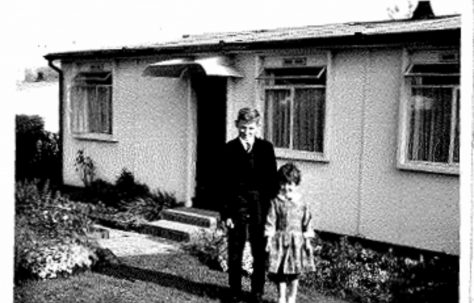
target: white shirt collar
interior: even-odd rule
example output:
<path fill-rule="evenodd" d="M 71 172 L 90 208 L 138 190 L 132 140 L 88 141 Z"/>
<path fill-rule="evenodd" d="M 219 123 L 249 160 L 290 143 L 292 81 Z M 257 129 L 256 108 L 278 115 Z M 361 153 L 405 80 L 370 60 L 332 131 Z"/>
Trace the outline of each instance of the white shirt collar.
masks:
<path fill-rule="evenodd" d="M 255 140 L 255 138 L 252 139 L 254 140 L 243 140 L 243 139 L 239 137 L 239 139 L 241 143 L 245 150 L 247 150 L 247 143 L 251 144 L 250 145 L 250 147 L 249 151 L 251 151 L 253 147 Z"/>

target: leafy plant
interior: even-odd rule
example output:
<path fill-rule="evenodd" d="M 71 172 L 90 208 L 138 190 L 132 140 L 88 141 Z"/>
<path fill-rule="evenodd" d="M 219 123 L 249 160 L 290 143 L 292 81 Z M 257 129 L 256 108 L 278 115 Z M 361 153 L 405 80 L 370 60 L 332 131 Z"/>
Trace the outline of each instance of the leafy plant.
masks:
<path fill-rule="evenodd" d="M 16 184 L 15 248 L 15 275 L 17 279 L 27 277 L 47 278 L 54 277 L 63 272 L 69 274 L 78 268 L 89 267 L 94 259 L 94 250 L 97 244 L 86 237 L 92 222 L 89 218 L 90 213 L 93 212 L 94 206 L 83 203 L 73 203 L 58 193 L 52 194 L 47 184 L 41 189 L 36 182 L 21 182 Z"/>
<path fill-rule="evenodd" d="M 421 255 L 417 258 L 399 253 L 395 254 L 392 247 L 385 251 L 372 249 L 364 246 L 357 242 L 349 241 L 347 237 L 340 237 L 338 241 L 326 240 L 318 237 L 314 240 L 316 271 L 305 275 L 302 280 L 302 284 L 315 289 L 324 294 L 335 295 L 342 298 L 349 298 L 356 302 L 370 303 L 377 302 L 385 303 L 392 302 L 455 302 L 457 298 L 457 263 L 451 258 L 436 256 L 429 257 Z"/>
<path fill-rule="evenodd" d="M 115 186 L 117 190 L 119 200 L 124 201 L 129 201 L 135 198 L 149 196 L 150 194 L 150 190 L 148 186 L 142 183 L 136 181 L 134 176 L 132 172 L 125 168 L 123 168 L 120 175 L 115 182 Z"/>
<path fill-rule="evenodd" d="M 192 255 L 196 256 L 202 263 L 213 269 L 221 270 L 225 272 L 228 270 L 228 244 L 226 234 L 226 229 L 220 226 L 212 231 L 202 229 L 200 233 L 196 235 L 188 242 L 183 244 L 183 249 Z M 243 271 L 249 275 L 253 272 L 253 260 L 249 243 L 246 242 L 243 253 L 242 266 Z"/>
<path fill-rule="evenodd" d="M 79 175 L 82 181 L 86 187 L 90 187 L 90 186 L 94 180 L 96 173 L 96 168 L 94 162 L 90 156 L 85 156 L 84 151 L 85 150 L 79 149 L 76 155 L 75 162 L 74 166 L 76 171 Z"/>

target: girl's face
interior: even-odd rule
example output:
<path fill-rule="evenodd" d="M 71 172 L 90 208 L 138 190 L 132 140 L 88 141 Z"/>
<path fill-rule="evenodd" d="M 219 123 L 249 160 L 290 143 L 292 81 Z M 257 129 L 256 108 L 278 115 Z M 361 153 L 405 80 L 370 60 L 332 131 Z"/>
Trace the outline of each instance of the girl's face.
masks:
<path fill-rule="evenodd" d="M 292 182 L 290 183 L 286 183 L 280 184 L 280 192 L 285 195 L 291 195 L 296 191 L 297 187 L 296 183 Z"/>

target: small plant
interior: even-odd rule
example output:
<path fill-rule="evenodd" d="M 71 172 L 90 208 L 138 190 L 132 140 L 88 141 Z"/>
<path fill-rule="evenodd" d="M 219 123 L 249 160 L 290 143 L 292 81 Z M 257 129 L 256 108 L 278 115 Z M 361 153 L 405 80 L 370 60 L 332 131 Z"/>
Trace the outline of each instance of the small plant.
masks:
<path fill-rule="evenodd" d="M 221 270 L 225 272 L 228 270 L 228 245 L 225 228 L 219 227 L 211 232 L 202 229 L 201 233 L 194 237 L 190 242 L 183 244 L 183 249 L 192 255 L 196 256 L 202 263 L 213 269 Z M 253 260 L 249 243 L 246 242 L 243 253 L 242 268 L 245 273 L 249 275 L 253 272 Z"/>
<path fill-rule="evenodd" d="M 96 173 L 96 168 L 94 163 L 91 157 L 87 156 L 84 155 L 84 150 L 81 149 L 77 152 L 75 160 L 75 164 L 74 164 L 76 172 L 78 172 L 81 179 L 85 186 L 86 187 L 90 187 L 90 186 L 94 180 Z"/>
<path fill-rule="evenodd" d="M 115 182 L 115 186 L 119 195 L 119 200 L 124 201 L 129 201 L 135 198 L 148 196 L 150 194 L 150 190 L 147 185 L 143 184 L 144 183 L 137 182 L 132 172 L 125 168 L 123 168 L 120 175 Z"/>

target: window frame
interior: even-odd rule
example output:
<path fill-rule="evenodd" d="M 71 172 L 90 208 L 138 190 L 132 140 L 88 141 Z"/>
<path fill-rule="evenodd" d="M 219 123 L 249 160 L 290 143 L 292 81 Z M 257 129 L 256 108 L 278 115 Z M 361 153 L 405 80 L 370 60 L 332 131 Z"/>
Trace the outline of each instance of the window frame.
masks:
<path fill-rule="evenodd" d="M 266 123 L 266 88 L 273 89 L 279 88 L 282 89 L 290 89 L 290 87 L 314 87 L 319 88 L 324 87 L 325 91 L 324 108 L 323 143 L 323 152 L 318 152 L 290 149 L 286 148 L 274 147 L 276 156 L 279 159 L 297 160 L 314 162 L 329 163 L 330 145 L 330 136 L 329 132 L 330 118 L 329 114 L 330 110 L 330 103 L 327 101 L 330 99 L 331 69 L 331 59 L 332 53 L 328 50 L 320 50 L 316 52 L 303 55 L 299 53 L 293 57 L 306 57 L 305 62 L 309 64 L 305 66 L 294 66 L 297 67 L 317 67 L 321 68 L 320 78 L 322 73 L 326 73 L 326 78 L 325 85 L 313 84 L 275 85 L 265 84 L 265 80 L 270 79 L 267 77 L 262 77 L 267 69 L 286 68 L 292 68 L 283 64 L 278 66 L 276 62 L 285 60 L 289 57 L 293 56 L 291 53 L 256 56 L 256 70 L 255 77 L 257 81 L 257 94 L 258 106 L 262 115 L 262 130 L 265 131 Z M 266 59 L 269 59 L 267 64 Z M 293 112 L 293 107 L 290 112 Z M 262 133 L 263 137 L 266 134 Z M 292 93 L 294 95 L 294 88 Z"/>
<path fill-rule="evenodd" d="M 114 138 L 113 107 L 113 70 L 101 70 L 99 71 L 80 71 L 72 78 L 70 92 L 71 116 L 71 122 L 70 124 L 72 137 L 79 140 L 84 140 L 108 142 L 119 142 Z M 110 132 L 84 131 L 77 129 L 76 120 L 79 113 L 75 112 L 78 106 L 74 104 L 75 100 L 74 94 L 77 89 L 86 89 L 94 87 L 97 95 L 99 89 L 104 87 L 109 89 L 108 96 L 109 94 L 108 106 L 109 116 L 108 120 Z M 104 84 L 100 83 L 94 84 L 82 83 L 88 80 L 85 74 L 93 74 L 95 73 L 104 73 L 108 74 L 106 78 L 111 77 L 110 84 Z M 87 113 L 87 119 L 90 119 L 89 113 Z M 89 77 L 93 78 L 92 75 Z"/>
<path fill-rule="evenodd" d="M 410 78 L 414 76 L 423 76 L 419 75 L 409 74 L 414 65 L 433 64 L 443 64 L 443 62 L 435 62 L 428 60 L 417 60 L 411 63 L 409 51 L 404 49 L 401 79 L 401 88 L 399 114 L 400 118 L 399 127 L 397 157 L 397 168 L 403 170 L 415 171 L 431 173 L 454 175 L 459 175 L 459 163 L 454 162 L 453 156 L 454 152 L 454 137 L 457 119 L 459 118 L 457 107 L 461 103 L 457 104 L 460 93 L 460 84 L 447 84 L 435 85 L 437 84 L 414 85 L 410 83 Z M 415 88 L 440 88 L 442 87 L 448 87 L 452 89 L 451 107 L 450 136 L 449 154 L 447 163 L 439 162 L 424 161 L 408 160 L 408 150 L 410 131 L 410 106 L 412 90 Z"/>

